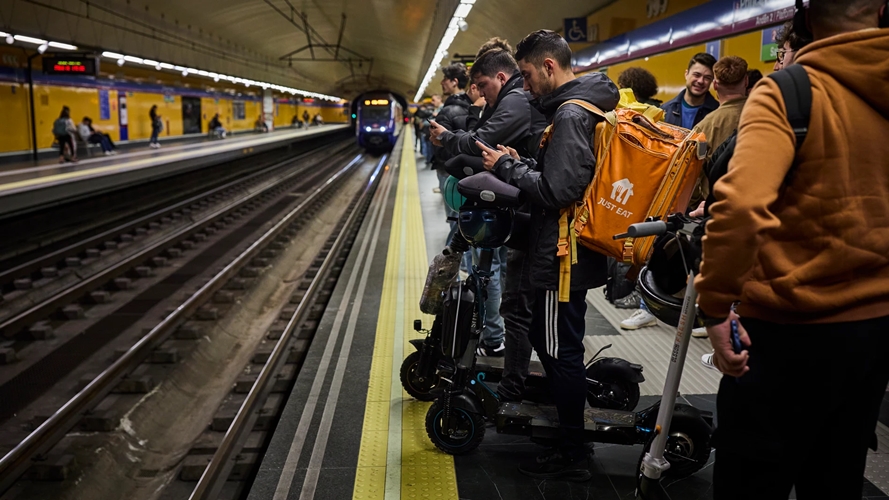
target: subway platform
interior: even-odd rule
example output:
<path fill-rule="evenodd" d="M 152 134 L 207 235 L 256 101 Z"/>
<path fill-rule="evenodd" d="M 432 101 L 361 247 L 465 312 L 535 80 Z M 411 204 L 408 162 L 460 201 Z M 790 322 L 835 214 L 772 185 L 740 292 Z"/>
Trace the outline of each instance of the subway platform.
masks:
<path fill-rule="evenodd" d="M 411 132 L 403 135 L 392 156 L 342 276 L 329 304 L 249 493 L 249 500 L 282 499 L 469 499 L 634 499 L 636 468 L 643 446 L 596 445 L 591 462 L 592 479 L 586 482 L 538 481 L 519 474 L 516 466 L 540 453 L 542 448 L 523 436 L 500 435 L 489 422 L 483 443 L 474 451 L 456 458 L 438 451 L 427 437 L 424 422 L 429 404 L 415 400 L 403 390 L 398 376 L 402 360 L 415 349 L 408 342 L 420 336 L 412 329 L 415 318 L 429 327 L 433 318 L 420 314 L 418 303 L 430 259 L 444 246 L 448 231 L 441 195 L 432 191 L 438 185 L 436 175 L 413 150 Z M 585 342 L 588 358 L 606 344 L 614 345 L 606 354 L 644 365 L 645 382 L 640 385 L 640 409 L 659 400 L 676 331 L 663 325 L 632 331 L 620 330 L 619 323 L 634 312 L 615 308 L 605 300 L 601 289 L 589 291 Z M 720 374 L 704 367 L 698 360 L 711 349 L 706 339 L 691 339 L 678 400 L 714 413 Z M 886 397 L 878 428 L 879 450 L 870 455 L 861 498 L 885 498 L 889 487 L 889 401 Z M 664 483 L 674 499 L 706 499 L 712 497 L 713 450 L 706 466 L 692 476 Z"/>

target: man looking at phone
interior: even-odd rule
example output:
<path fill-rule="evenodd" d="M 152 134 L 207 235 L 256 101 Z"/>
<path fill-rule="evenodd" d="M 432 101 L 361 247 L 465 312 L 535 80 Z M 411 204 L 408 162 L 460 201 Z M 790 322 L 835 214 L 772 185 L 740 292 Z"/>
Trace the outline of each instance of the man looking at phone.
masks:
<path fill-rule="evenodd" d="M 735 151 L 726 174 L 714 185 L 715 200 L 703 243 L 703 263 L 695 284 L 699 294 L 699 309 L 708 327 L 716 365 L 726 376 L 721 381 L 717 402 L 719 423 L 714 478 L 714 499 L 787 498 L 793 486 L 799 498 L 860 499 L 868 447 L 877 443 L 874 432 L 889 377 L 889 170 L 886 166 L 889 145 L 889 24 L 887 0 L 811 0 L 804 18 L 815 40 L 800 51 L 793 62 L 804 69 L 811 83 L 811 112 L 806 135 L 797 153 L 797 137 L 789 122 L 781 91 L 774 79 L 764 78 L 751 93 L 741 115 Z M 736 355 L 730 343 L 731 320 L 737 321 L 744 351 Z M 737 301 L 740 318 L 729 308 Z"/>
<path fill-rule="evenodd" d="M 554 31 L 540 30 L 527 35 L 517 46 L 516 58 L 524 80 L 524 87 L 536 99 L 535 106 L 546 116 L 552 127 L 535 160 L 521 159 L 501 144 L 496 151 L 476 143 L 483 152 L 485 167 L 507 182 L 521 189 L 530 202 L 531 212 L 528 258 L 530 262 L 530 281 L 535 290 L 530 339 L 544 366 L 552 395 L 557 407 L 560 426 L 559 445 L 519 468 L 521 472 L 537 479 L 563 479 L 583 481 L 590 478 L 587 450 L 584 444 L 584 412 L 586 393 L 583 338 L 585 329 L 586 291 L 605 284 L 607 275 L 606 256 L 577 245 L 577 263 L 571 267 L 570 295 L 567 302 L 559 302 L 560 263 L 557 254 L 560 212 L 580 200 L 593 176 L 596 165 L 591 139 L 599 118 L 575 104 L 565 104 L 570 99 L 586 100 L 605 111 L 613 110 L 619 101 L 618 88 L 602 73 L 593 73 L 576 78 L 571 69 L 571 51 L 566 41 Z"/>
<path fill-rule="evenodd" d="M 520 155 L 529 156 L 535 154 L 540 135 L 545 127 L 546 123 L 543 115 L 529 104 L 531 97 L 523 88 L 523 80 L 516 62 L 504 40 L 479 55 L 470 70 L 470 76 L 488 105 L 476 129 L 464 132 L 450 130 L 446 127 L 432 125 L 430 132 L 433 143 L 440 143 L 451 155 L 466 154 L 480 157 L 481 151 L 475 144 L 476 139 L 481 139 L 490 145 L 502 144 L 517 149 Z"/>

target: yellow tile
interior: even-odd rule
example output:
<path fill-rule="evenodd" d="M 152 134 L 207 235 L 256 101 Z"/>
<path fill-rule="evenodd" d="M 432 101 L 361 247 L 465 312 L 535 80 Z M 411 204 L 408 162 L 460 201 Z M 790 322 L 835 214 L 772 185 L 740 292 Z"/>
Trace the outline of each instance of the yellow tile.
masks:
<path fill-rule="evenodd" d="M 389 425 L 390 402 L 386 401 L 368 401 L 366 405 L 363 426 L 363 431 L 388 431 Z"/>
<path fill-rule="evenodd" d="M 359 467 L 356 472 L 356 477 L 353 492 L 353 500 L 382 500 L 385 496 L 386 467 Z"/>
<path fill-rule="evenodd" d="M 387 463 L 388 437 L 388 431 L 369 431 L 364 429 L 360 446 L 358 462 L 358 467 L 386 467 Z"/>
<path fill-rule="evenodd" d="M 402 484 L 401 499 L 452 500 L 458 498 L 456 479 L 452 461 L 451 466 L 442 468 L 422 466 L 402 466 Z"/>

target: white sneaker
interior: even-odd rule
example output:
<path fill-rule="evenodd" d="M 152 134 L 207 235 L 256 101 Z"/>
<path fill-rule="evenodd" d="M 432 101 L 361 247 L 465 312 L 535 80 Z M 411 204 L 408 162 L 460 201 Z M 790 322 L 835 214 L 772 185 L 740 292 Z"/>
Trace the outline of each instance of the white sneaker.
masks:
<path fill-rule="evenodd" d="M 639 308 L 633 315 L 620 323 L 621 329 L 634 330 L 657 325 L 657 319 L 649 312 Z"/>
<path fill-rule="evenodd" d="M 708 334 L 706 328 L 702 327 L 698 328 L 694 328 L 692 331 L 692 337 L 697 338 L 708 338 Z"/>
<path fill-rule="evenodd" d="M 720 371 L 715 365 L 713 361 L 713 353 L 708 353 L 701 356 L 701 362 L 705 367 L 713 370 L 718 372 Z"/>

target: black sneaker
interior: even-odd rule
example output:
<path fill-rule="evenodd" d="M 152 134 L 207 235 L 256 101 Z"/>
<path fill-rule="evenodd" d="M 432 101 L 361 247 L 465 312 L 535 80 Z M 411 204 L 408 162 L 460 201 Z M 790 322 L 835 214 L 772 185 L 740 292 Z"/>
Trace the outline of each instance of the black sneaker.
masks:
<path fill-rule="evenodd" d="M 556 447 L 540 455 L 534 460 L 519 466 L 519 471 L 528 476 L 539 480 L 554 479 L 560 479 L 572 481 L 588 481 L 591 477 L 588 456 L 585 454 L 577 458 L 572 458 L 564 454 Z"/>
<path fill-rule="evenodd" d="M 505 354 L 505 345 L 502 341 L 499 345 L 495 346 L 489 346 L 484 344 L 480 344 L 477 348 L 476 355 L 480 357 L 503 357 Z"/>

